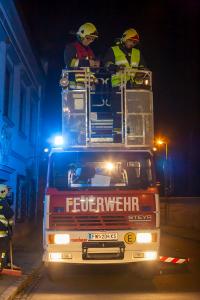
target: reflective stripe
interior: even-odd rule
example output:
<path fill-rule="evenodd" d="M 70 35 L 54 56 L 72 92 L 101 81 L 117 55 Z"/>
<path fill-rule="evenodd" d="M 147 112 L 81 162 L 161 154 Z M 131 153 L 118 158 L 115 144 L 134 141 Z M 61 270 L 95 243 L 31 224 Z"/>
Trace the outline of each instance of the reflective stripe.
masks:
<path fill-rule="evenodd" d="M 2 237 L 6 237 L 8 235 L 7 231 L 0 231 L 0 239 Z"/>
<path fill-rule="evenodd" d="M 70 66 L 71 67 L 78 67 L 79 63 L 79 59 L 73 58 L 75 59 L 72 59 Z"/>
<path fill-rule="evenodd" d="M 139 65 L 140 59 L 140 51 L 138 49 L 134 49 L 133 47 L 131 55 L 131 67 L 136 67 L 136 69 Z"/>
<path fill-rule="evenodd" d="M 5 223 L 3 224 L 8 224 L 8 220 L 6 219 L 4 215 L 0 215 L 0 222 Z"/>
<path fill-rule="evenodd" d="M 92 83 L 98 82 L 97 78 L 91 73 L 90 72 L 86 78 L 85 74 L 81 73 L 78 73 L 75 75 L 75 79 L 77 83 L 85 83 L 90 81 Z"/>
<path fill-rule="evenodd" d="M 10 220 L 6 219 L 4 215 L 0 215 L 0 222 L 7 225 L 10 224 L 10 225 L 13 224 L 13 220 L 11 218 Z"/>
<path fill-rule="evenodd" d="M 6 263 L 5 260 L 6 254 L 7 253 L 3 252 L 2 253 L 0 256 L 0 272 L 2 270 Z"/>
<path fill-rule="evenodd" d="M 140 51 L 137 49 L 133 48 L 131 54 L 131 60 L 130 65 L 124 53 L 119 47 L 120 46 L 115 46 L 113 47 L 112 48 L 114 53 L 115 59 L 115 64 L 119 66 L 131 67 L 135 67 L 136 69 L 139 65 L 140 59 Z M 123 80 L 125 79 L 120 72 L 115 73 L 117 74 L 112 75 L 112 85 L 113 87 L 118 86 L 121 84 L 121 80 Z M 126 81 L 127 81 L 134 78 L 134 73 L 130 76 L 126 76 Z"/>
<path fill-rule="evenodd" d="M 0 218 L 0 222 L 5 225 L 7 226 L 8 224 L 8 222 L 5 218 L 4 220 Z"/>
<path fill-rule="evenodd" d="M 75 76 L 76 83 L 77 82 L 81 82 L 85 83 L 86 81 L 85 75 L 81 73 L 77 73 Z"/>

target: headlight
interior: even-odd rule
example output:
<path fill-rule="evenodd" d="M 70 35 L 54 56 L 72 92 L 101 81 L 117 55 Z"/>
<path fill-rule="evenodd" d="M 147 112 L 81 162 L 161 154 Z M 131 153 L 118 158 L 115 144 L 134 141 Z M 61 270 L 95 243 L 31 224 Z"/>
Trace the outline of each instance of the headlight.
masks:
<path fill-rule="evenodd" d="M 49 253 L 49 257 L 50 261 L 59 261 L 62 257 L 61 253 Z"/>
<path fill-rule="evenodd" d="M 69 234 L 55 234 L 54 237 L 54 243 L 57 244 L 61 244 L 59 245 L 64 244 L 69 244 L 70 242 L 70 238 Z"/>
<path fill-rule="evenodd" d="M 149 260 L 156 260 L 157 258 L 157 252 L 153 251 L 149 251 L 144 253 L 144 257 L 148 259 Z"/>
<path fill-rule="evenodd" d="M 136 240 L 137 243 L 151 243 L 152 241 L 152 234 L 150 233 L 137 233 Z"/>

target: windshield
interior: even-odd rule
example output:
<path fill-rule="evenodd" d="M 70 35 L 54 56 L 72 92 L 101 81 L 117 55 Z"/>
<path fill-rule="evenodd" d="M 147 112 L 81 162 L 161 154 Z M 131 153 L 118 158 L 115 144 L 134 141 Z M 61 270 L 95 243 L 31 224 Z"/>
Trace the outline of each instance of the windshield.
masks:
<path fill-rule="evenodd" d="M 137 189 L 143 189 L 154 185 L 154 178 L 152 170 L 152 161 L 150 156 L 147 152 L 143 155 L 137 153 L 125 152 L 110 152 L 106 153 L 100 152 L 66 152 L 62 153 L 55 153 L 51 156 L 49 172 L 49 187 L 56 188 L 61 190 L 82 189 L 96 189 L 117 188 L 128 189 L 132 188 Z"/>

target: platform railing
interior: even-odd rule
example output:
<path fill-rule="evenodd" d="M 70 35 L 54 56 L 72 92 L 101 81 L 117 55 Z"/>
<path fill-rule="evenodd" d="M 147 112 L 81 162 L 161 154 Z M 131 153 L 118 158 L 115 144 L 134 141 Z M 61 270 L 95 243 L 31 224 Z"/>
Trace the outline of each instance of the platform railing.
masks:
<path fill-rule="evenodd" d="M 95 70 L 95 72 L 88 68 L 69 70 L 63 69 L 60 83 L 62 90 L 62 123 L 63 135 L 69 146 L 89 147 L 105 146 L 148 147 L 153 147 L 153 106 L 152 83 L 152 76 L 150 71 L 146 70 L 139 70 L 126 68 L 118 72 L 121 79 L 121 84 L 113 89 L 111 86 L 111 80 L 112 74 L 102 69 Z M 113 139 L 112 124 L 112 117 L 108 117 L 98 120 L 98 116 L 110 108 L 110 116 L 112 115 L 112 106 L 108 99 L 115 94 L 120 96 L 121 106 L 121 127 L 122 139 L 120 143 L 114 143 Z M 101 128 L 101 123 L 104 134 L 94 134 L 94 126 Z"/>

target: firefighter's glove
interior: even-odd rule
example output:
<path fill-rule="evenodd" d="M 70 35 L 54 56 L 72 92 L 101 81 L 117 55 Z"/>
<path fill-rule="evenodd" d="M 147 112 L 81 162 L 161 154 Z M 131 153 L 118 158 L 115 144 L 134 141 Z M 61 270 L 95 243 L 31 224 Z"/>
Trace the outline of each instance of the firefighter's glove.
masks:
<path fill-rule="evenodd" d="M 89 60 L 90 67 L 93 68 L 99 68 L 100 66 L 100 61 L 98 60 Z"/>

